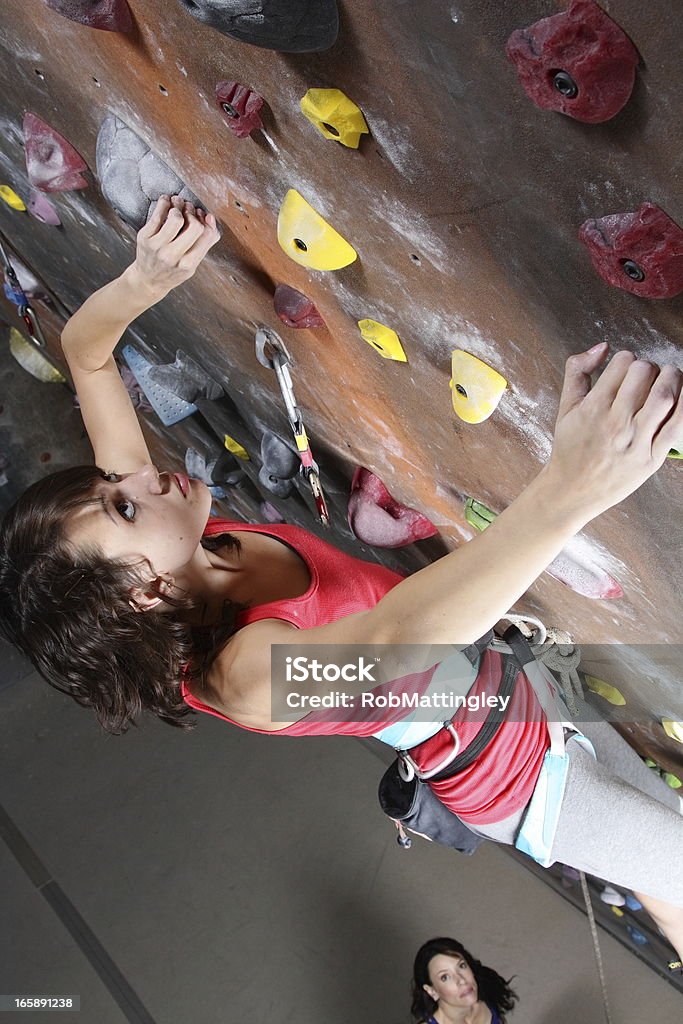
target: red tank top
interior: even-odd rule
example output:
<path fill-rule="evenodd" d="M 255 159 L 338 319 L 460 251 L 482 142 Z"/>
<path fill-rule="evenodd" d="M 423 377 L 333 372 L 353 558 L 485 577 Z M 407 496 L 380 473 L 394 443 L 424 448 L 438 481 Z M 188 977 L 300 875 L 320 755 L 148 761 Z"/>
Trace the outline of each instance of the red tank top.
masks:
<path fill-rule="evenodd" d="M 326 624 L 372 607 L 404 577 L 384 567 L 346 554 L 302 528 L 286 524 L 250 524 L 214 518 L 208 522 L 203 536 L 214 536 L 222 533 L 257 532 L 271 536 L 291 547 L 305 562 L 312 578 L 308 590 L 299 597 L 266 603 L 244 610 L 237 618 L 238 628 L 266 618 L 280 618 L 304 629 Z M 433 785 L 434 791 L 455 813 L 474 824 L 501 820 L 527 804 L 531 796 L 549 743 L 545 719 L 527 679 L 520 673 L 507 714 L 507 720 L 474 763 L 456 776 Z M 404 709 L 361 711 L 358 718 L 340 722 L 338 709 L 313 711 L 304 718 L 276 732 L 243 726 L 195 698 L 181 679 L 181 693 L 187 705 L 253 732 L 290 736 L 343 734 L 368 737 L 406 716 Z M 477 679 L 469 694 L 495 693 L 502 674 L 502 657 L 488 650 L 482 659 Z M 418 765 L 427 770 L 443 759 L 450 742 L 450 734 L 443 730 L 411 751 Z M 474 739 L 483 723 L 469 720 L 466 709 L 459 709 L 454 719 L 464 749 Z M 420 693 L 426 690 L 435 668 L 403 678 L 400 690 Z M 396 681 L 374 692 L 398 692 Z"/>

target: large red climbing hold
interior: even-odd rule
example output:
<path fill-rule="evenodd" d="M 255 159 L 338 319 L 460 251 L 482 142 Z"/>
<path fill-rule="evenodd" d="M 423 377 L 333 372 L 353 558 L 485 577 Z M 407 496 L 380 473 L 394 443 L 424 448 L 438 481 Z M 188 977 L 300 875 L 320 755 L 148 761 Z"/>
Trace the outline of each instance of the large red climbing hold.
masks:
<path fill-rule="evenodd" d="M 302 293 L 287 285 L 278 285 L 274 294 L 274 309 L 280 320 L 289 327 L 301 329 L 325 327 L 325 322 L 313 302 Z"/>
<path fill-rule="evenodd" d="M 648 298 L 672 298 L 683 291 L 683 230 L 659 207 L 651 203 L 644 203 L 637 211 L 612 215 L 588 220 L 580 227 L 579 238 L 586 245 L 596 270 L 607 283 L 636 295 Z"/>
<path fill-rule="evenodd" d="M 373 473 L 362 467 L 357 467 L 351 485 L 351 493 L 348 506 L 348 522 L 355 536 L 365 543 L 384 548 L 397 548 L 438 534 L 437 528 L 423 514 L 412 508 L 402 505 L 393 498 L 381 480 Z"/>
<path fill-rule="evenodd" d="M 91 28 L 117 32 L 130 32 L 134 26 L 127 0 L 46 0 L 47 6 L 61 15 L 71 20 Z"/>
<path fill-rule="evenodd" d="M 506 47 L 507 56 L 514 63 L 521 83 L 530 99 L 539 107 L 556 111 L 586 123 L 602 123 L 612 118 L 625 106 L 632 92 L 639 55 L 633 43 L 618 25 L 592 0 L 573 0 L 567 10 L 512 33 Z"/>
<path fill-rule="evenodd" d="M 79 173 L 87 169 L 87 164 L 70 143 L 54 129 L 34 113 L 28 112 L 24 115 L 23 126 L 27 170 L 30 184 L 44 192 L 68 191 L 87 187 L 89 182 Z"/>
<path fill-rule="evenodd" d="M 260 112 L 265 102 L 261 96 L 249 87 L 234 81 L 224 81 L 218 83 L 215 88 L 215 101 L 228 127 L 237 138 L 248 138 L 254 130 L 259 130 L 263 128 Z"/>

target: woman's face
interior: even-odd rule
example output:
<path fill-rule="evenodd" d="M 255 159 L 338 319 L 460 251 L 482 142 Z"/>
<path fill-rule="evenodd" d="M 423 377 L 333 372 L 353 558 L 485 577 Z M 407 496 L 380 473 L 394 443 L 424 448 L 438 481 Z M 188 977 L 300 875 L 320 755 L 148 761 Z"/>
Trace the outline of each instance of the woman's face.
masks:
<path fill-rule="evenodd" d="M 159 473 L 153 465 L 146 465 L 133 473 L 105 476 L 96 484 L 94 495 L 96 502 L 77 510 L 70 518 L 66 531 L 69 540 L 77 547 L 92 544 L 100 549 L 106 557 L 134 562 L 147 559 L 155 575 L 163 573 L 172 574 L 189 563 L 197 549 L 210 512 L 212 494 L 201 481 L 187 478 L 184 474 Z"/>
<path fill-rule="evenodd" d="M 431 984 L 424 984 L 424 989 L 433 999 L 441 1004 L 456 1009 L 465 1009 L 470 1008 L 478 1002 L 478 990 L 473 971 L 465 959 L 456 954 L 438 954 L 431 959 L 428 965 L 428 973 Z"/>

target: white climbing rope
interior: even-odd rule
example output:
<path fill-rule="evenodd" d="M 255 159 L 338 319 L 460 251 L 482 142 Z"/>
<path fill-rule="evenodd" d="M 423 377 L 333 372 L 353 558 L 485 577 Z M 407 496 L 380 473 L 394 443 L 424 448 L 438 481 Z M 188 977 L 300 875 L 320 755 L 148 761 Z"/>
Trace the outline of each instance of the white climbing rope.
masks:
<path fill-rule="evenodd" d="M 604 969 L 595 918 L 587 880 L 584 871 L 579 872 L 580 881 L 593 942 L 596 963 L 602 994 L 604 1013 L 606 1024 L 613 1024 L 613 1019 L 611 1015 L 609 1003 Z"/>
<path fill-rule="evenodd" d="M 583 685 L 577 670 L 581 659 L 580 647 L 574 645 L 569 633 L 556 627 L 546 627 L 540 619 L 528 614 L 521 615 L 511 612 L 501 617 L 501 621 L 508 621 L 517 626 L 526 638 L 535 657 L 559 676 L 558 687 L 562 697 L 572 717 L 578 717 L 579 711 L 577 700 L 583 701 L 584 694 Z M 510 654 L 511 648 L 505 642 L 496 638 L 491 645 L 497 649 Z"/>

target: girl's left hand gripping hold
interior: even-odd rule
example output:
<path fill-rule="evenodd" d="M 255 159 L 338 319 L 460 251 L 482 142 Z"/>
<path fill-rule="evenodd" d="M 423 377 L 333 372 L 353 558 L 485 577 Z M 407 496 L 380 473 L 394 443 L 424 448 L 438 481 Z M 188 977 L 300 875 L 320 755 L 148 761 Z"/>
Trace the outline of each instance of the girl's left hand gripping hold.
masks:
<path fill-rule="evenodd" d="M 129 270 L 138 283 L 159 298 L 191 277 L 208 251 L 218 240 L 220 236 L 214 217 L 177 196 L 161 195 L 149 220 L 138 232 L 136 258 Z"/>

